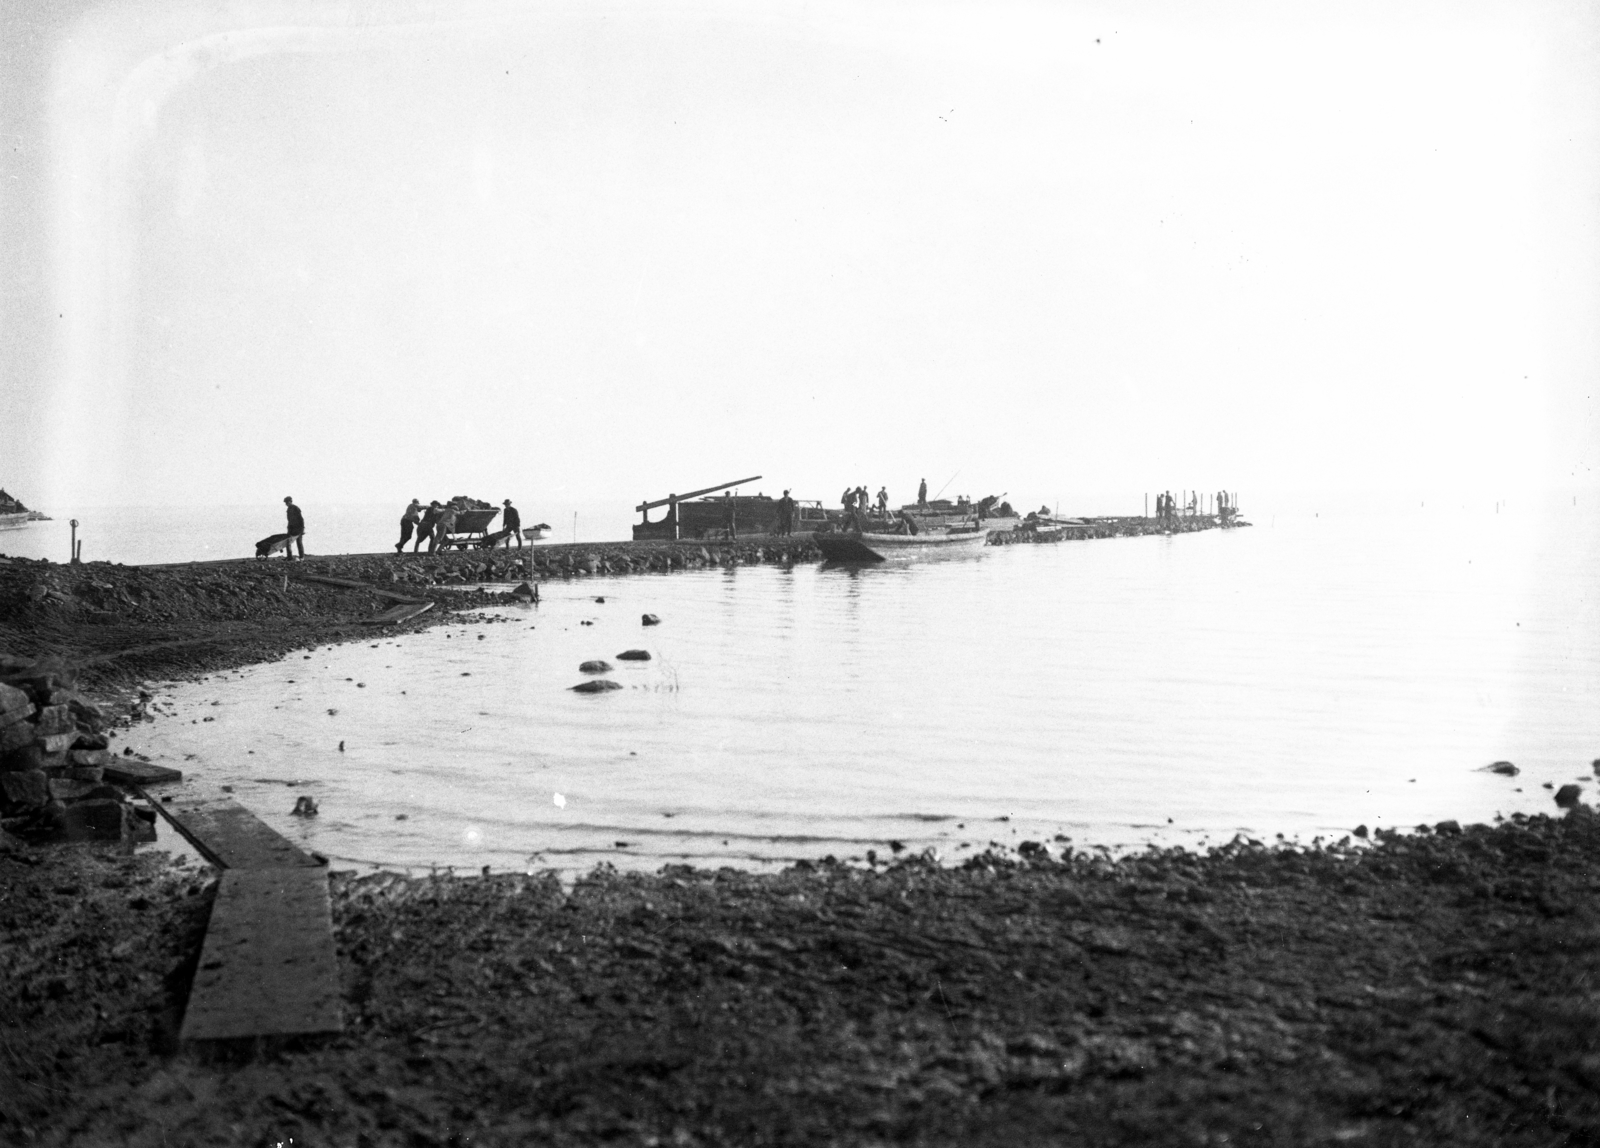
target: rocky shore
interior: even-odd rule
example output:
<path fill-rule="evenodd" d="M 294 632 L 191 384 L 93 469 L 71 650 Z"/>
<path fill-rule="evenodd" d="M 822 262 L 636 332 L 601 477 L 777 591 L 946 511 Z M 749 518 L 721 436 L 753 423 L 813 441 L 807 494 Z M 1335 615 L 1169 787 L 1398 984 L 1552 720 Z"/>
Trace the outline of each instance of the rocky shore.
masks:
<path fill-rule="evenodd" d="M 0 831 L 0 1143 L 60 1145 L 1019 1145 L 1600 1145 L 1600 1002 L 1593 985 L 1600 948 L 1600 822 L 1571 787 L 1552 796 L 1567 812 L 1462 828 L 1453 822 L 1305 847 L 1240 840 L 1212 851 L 1156 850 L 1124 857 L 1042 840 L 945 868 L 917 856 L 853 867 L 828 859 L 768 875 L 671 867 L 651 876 L 600 868 L 569 886 L 550 874 L 425 877 L 330 875 L 345 1031 L 338 1036 L 252 1048 L 182 1049 L 176 1038 L 216 883 L 212 869 L 133 848 L 143 818 L 119 808 L 115 843 L 42 844 Z M 405 595 L 437 604 L 423 621 L 494 603 L 526 581 L 815 558 L 806 543 L 626 544 L 392 558 L 376 555 L 144 568 L 0 561 L 0 731 L 9 729 L 6 768 L 42 826 L 60 828 L 103 794 L 114 721 L 143 716 L 143 684 L 371 634 L 370 620 Z"/>
<path fill-rule="evenodd" d="M 209 874 L 104 847 L 0 848 L 0 1141 L 19 1144 L 236 1145 L 1022 1145 L 1575 1145 L 1600 1143 L 1600 1009 L 1593 982 L 1600 941 L 1600 823 L 1582 806 L 1560 818 L 1518 816 L 1498 827 L 1453 825 L 1306 850 L 1241 842 L 1205 853 L 1157 851 L 1121 859 L 1039 843 L 946 870 L 917 858 L 861 869 L 825 862 L 766 876 L 669 868 L 652 877 L 599 870 L 566 889 L 550 875 L 415 879 L 334 874 L 332 889 L 346 1032 L 324 1041 L 202 1057 L 174 1043 L 214 880 Z"/>
<path fill-rule="evenodd" d="M 75 674 L 56 659 L 33 660 L 0 653 L 0 831 L 38 841 L 104 840 L 113 842 L 155 840 L 153 809 L 131 803 L 125 790 L 106 782 L 106 772 L 118 764 L 108 747 L 109 713 L 77 690 Z"/>
<path fill-rule="evenodd" d="M 518 550 L 319 556 L 299 561 L 245 559 L 143 567 L 108 563 L 62 564 L 0 556 L 0 652 L 26 658 L 53 657 L 74 668 L 86 688 L 99 690 L 115 703 L 131 702 L 144 681 L 190 675 L 274 659 L 292 650 L 370 635 L 370 620 L 393 604 L 394 591 L 434 604 L 434 609 L 408 625 L 447 623 L 453 613 L 494 603 L 520 583 L 550 580 L 815 561 L 821 556 L 807 539 L 756 539 L 730 543 L 632 543 L 545 545 Z M 306 575 L 362 583 L 356 588 L 306 580 Z"/>

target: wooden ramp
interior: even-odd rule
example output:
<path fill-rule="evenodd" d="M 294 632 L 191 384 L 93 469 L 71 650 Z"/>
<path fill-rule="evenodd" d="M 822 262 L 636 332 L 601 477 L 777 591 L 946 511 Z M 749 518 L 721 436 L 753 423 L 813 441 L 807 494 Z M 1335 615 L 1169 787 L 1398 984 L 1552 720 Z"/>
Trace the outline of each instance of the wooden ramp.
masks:
<path fill-rule="evenodd" d="M 179 1037 L 185 1042 L 291 1037 L 342 1031 L 337 959 L 333 940 L 326 869 L 320 862 L 223 792 L 200 792 L 180 795 L 171 802 L 152 802 L 167 820 L 207 858 L 223 869 Z"/>
<path fill-rule="evenodd" d="M 226 869 L 321 868 L 320 863 L 225 793 L 190 793 L 177 796 L 169 803 L 152 800 L 158 811 L 203 855 L 214 864 Z"/>
<path fill-rule="evenodd" d="M 268 869 L 229 869 L 222 874 L 180 1032 L 182 1041 L 211 1041 L 270 1036 L 284 1037 L 342 1030 L 338 977 L 326 873 L 320 868 L 276 868 Z"/>
<path fill-rule="evenodd" d="M 363 624 L 372 625 L 396 624 L 410 620 L 433 608 L 434 603 L 432 601 L 413 604 L 399 604 L 373 617 L 362 620 Z"/>
<path fill-rule="evenodd" d="M 403 603 L 415 604 L 430 601 L 426 598 L 380 588 L 359 581 L 331 576 L 302 573 L 296 573 L 295 580 L 334 586 L 343 588 L 363 590 L 386 599 Z"/>

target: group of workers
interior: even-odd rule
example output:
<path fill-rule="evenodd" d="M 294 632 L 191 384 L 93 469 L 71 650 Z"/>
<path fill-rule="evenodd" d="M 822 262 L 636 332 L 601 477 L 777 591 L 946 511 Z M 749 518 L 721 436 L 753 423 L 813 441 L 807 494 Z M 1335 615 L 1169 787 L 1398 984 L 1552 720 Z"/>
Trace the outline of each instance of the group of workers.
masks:
<path fill-rule="evenodd" d="M 401 535 L 394 548 L 397 553 L 402 553 L 405 545 L 415 535 L 414 553 L 418 552 L 426 541 L 430 553 L 448 543 L 449 536 L 455 532 L 457 518 L 460 513 L 469 509 L 464 498 L 458 497 L 447 502 L 431 501 L 425 509 L 415 497 L 405 509 L 400 521 Z M 503 503 L 502 528 L 493 535 L 495 546 L 502 545 L 509 547 L 513 538 L 519 548 L 524 545 L 519 512 L 507 498 Z"/>
<path fill-rule="evenodd" d="M 886 487 L 881 487 L 874 499 L 869 497 L 867 487 L 859 486 L 845 490 L 842 496 L 842 504 L 846 517 L 859 513 L 865 515 L 875 508 L 878 517 L 888 517 L 888 496 Z"/>
<path fill-rule="evenodd" d="M 1198 493 L 1192 491 L 1186 504 L 1181 504 L 1169 490 L 1156 495 L 1156 517 L 1161 523 L 1172 524 L 1181 516 L 1193 517 L 1201 512 Z M 1237 514 L 1237 503 L 1234 495 L 1226 491 L 1217 491 L 1215 497 L 1215 513 L 1223 525 L 1229 525 Z"/>
<path fill-rule="evenodd" d="M 405 509 L 400 520 L 401 536 L 394 548 L 396 553 L 402 553 L 405 545 L 415 536 L 414 554 L 426 541 L 430 552 L 439 548 L 455 530 L 457 514 L 469 508 L 466 499 L 459 497 L 446 502 L 431 501 L 425 509 L 415 497 Z M 286 532 L 261 544 L 281 543 L 286 559 L 305 558 L 303 537 L 306 529 L 303 514 L 290 495 L 283 498 L 286 509 Z M 503 503 L 502 528 L 492 536 L 494 545 L 509 546 L 514 538 L 519 549 L 524 544 L 519 512 L 507 498 Z M 258 550 L 258 556 L 266 551 Z"/>

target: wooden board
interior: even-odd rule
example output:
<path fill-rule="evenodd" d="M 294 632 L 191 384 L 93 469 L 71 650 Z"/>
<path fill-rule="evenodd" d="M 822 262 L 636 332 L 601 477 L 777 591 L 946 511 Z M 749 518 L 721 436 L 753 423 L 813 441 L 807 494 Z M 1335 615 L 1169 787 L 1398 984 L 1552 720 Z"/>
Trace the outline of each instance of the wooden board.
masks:
<path fill-rule="evenodd" d="M 319 869 L 285 868 L 256 870 L 227 870 L 221 877 L 183 1021 L 180 1037 L 186 1042 L 338 1032 L 342 1029 L 338 976 L 326 873 Z"/>
<path fill-rule="evenodd" d="M 398 602 L 409 603 L 424 603 L 429 599 L 379 588 L 363 582 L 330 576 L 299 573 L 295 576 L 296 580 L 336 586 L 343 588 L 364 590 L 377 596 Z"/>
<path fill-rule="evenodd" d="M 104 779 L 114 783 L 128 785 L 145 785 L 181 781 L 183 774 L 178 770 L 131 758 L 119 758 L 104 768 Z"/>
<path fill-rule="evenodd" d="M 435 605 L 431 602 L 424 602 L 415 604 L 401 604 L 371 618 L 363 619 L 364 624 L 373 625 L 394 624 L 410 620 L 431 609 Z"/>
<path fill-rule="evenodd" d="M 171 802 L 153 801 L 156 809 L 207 859 L 226 869 L 320 868 L 322 864 L 226 794 L 191 793 L 178 796 Z"/>

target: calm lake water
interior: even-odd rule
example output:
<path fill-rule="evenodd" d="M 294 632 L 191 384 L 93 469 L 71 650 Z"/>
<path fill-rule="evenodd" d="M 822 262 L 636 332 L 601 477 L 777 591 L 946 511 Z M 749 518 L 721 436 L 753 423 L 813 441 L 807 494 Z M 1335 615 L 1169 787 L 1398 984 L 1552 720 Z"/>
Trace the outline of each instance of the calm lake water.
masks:
<path fill-rule="evenodd" d="M 1594 585 L 1600 535 L 1587 509 L 1553 506 L 1520 514 L 1421 510 L 1381 517 L 1280 517 L 1242 531 L 986 549 L 980 557 L 864 570 L 799 566 L 546 583 L 542 605 L 493 610 L 506 621 L 393 635 L 160 690 L 170 715 L 131 732 L 131 744 L 210 782 L 221 783 L 280 830 L 341 862 L 419 867 L 656 866 L 671 861 L 750 866 L 887 849 L 891 840 L 954 860 L 990 844 L 1069 837 L 1079 846 L 1341 836 L 1357 825 L 1395 826 L 1555 809 L 1544 785 L 1594 779 L 1589 762 L 1600 755 L 1600 610 Z M 572 693 L 581 660 L 611 659 L 621 690 L 591 697 Z M 319 800 L 316 820 L 288 816 L 300 793 Z M 1502 757 L 1523 768 L 1514 780 L 1480 771 Z M 615 660 L 632 646 L 654 655 L 646 664 Z"/>

